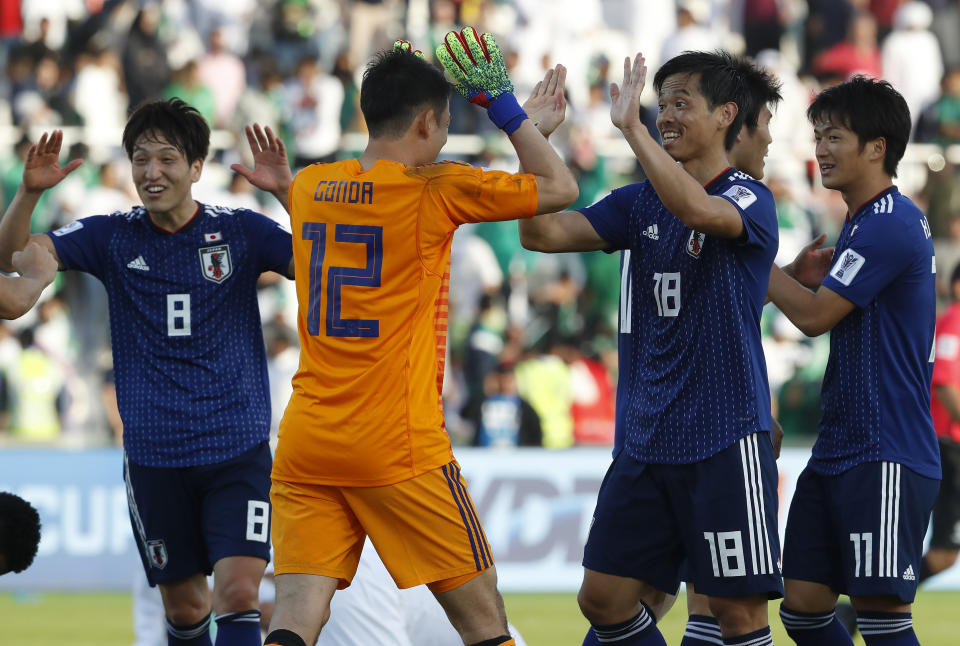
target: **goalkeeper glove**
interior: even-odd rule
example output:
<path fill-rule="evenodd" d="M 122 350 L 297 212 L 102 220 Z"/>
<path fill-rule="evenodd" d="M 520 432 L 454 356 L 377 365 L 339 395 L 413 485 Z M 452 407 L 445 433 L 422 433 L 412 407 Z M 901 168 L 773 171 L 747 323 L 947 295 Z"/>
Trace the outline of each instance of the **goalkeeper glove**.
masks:
<path fill-rule="evenodd" d="M 460 32 L 452 31 L 447 34 L 443 43 L 436 50 L 437 58 L 455 81 L 455 89 L 469 101 L 487 109 L 488 115 L 495 125 L 509 135 L 516 131 L 527 116 L 518 103 L 513 93 L 513 86 L 509 78 L 502 54 L 492 35 L 486 33 L 479 37 L 473 27 L 466 27 Z"/>
<path fill-rule="evenodd" d="M 396 40 L 393 47 L 394 51 L 402 51 L 411 52 L 412 45 L 406 40 Z M 419 58 L 425 60 L 424 56 L 421 50 L 412 50 L 412 53 Z"/>

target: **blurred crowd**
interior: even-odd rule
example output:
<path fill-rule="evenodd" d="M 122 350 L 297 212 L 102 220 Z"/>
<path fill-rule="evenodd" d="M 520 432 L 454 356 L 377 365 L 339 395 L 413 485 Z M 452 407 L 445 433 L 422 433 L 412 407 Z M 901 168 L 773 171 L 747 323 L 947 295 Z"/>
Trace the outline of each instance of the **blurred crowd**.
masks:
<path fill-rule="evenodd" d="M 858 72 L 888 79 L 905 96 L 913 117 L 913 141 L 899 170 L 898 185 L 925 209 L 936 241 L 939 275 L 945 281 L 960 255 L 960 0 L 3 0 L 0 11 L 0 190 L 5 208 L 17 190 L 27 149 L 43 130 L 64 128 L 69 158 L 84 158 L 84 165 L 42 200 L 32 221 L 35 234 L 86 216 L 127 209 L 138 201 L 119 139 L 128 112 L 143 101 L 178 95 L 199 109 L 214 129 L 211 154 L 193 194 L 199 201 L 258 210 L 282 222 L 287 218 L 277 203 L 228 170 L 235 161 L 250 162 L 241 128 L 253 122 L 269 125 L 285 139 L 294 166 L 356 156 L 365 142 L 358 90 L 364 65 L 374 53 L 405 37 L 429 57 L 446 32 L 467 24 L 495 34 L 504 51 L 521 103 L 550 66 L 561 62 L 568 67 L 568 119 L 552 139 L 578 177 L 581 195 L 574 207 L 588 205 L 618 186 L 642 179 L 641 171 L 609 119 L 609 82 L 618 80 L 622 57 L 643 51 L 653 74 L 661 62 L 684 50 L 721 48 L 752 57 L 783 80 L 783 99 L 770 126 L 774 138 L 764 177 L 776 197 L 780 228 L 780 264 L 790 261 L 804 244 L 823 231 L 834 240 L 847 210 L 838 195 L 820 187 L 805 110 L 816 91 Z M 449 348 L 443 398 L 453 442 L 483 446 L 535 446 L 610 445 L 613 437 L 620 275 L 618 253 L 539 255 L 520 248 L 515 222 L 463 226 L 455 235 L 451 273 Z M 35 310 L 21 320 L 0 324 L 0 441 L 47 442 L 84 446 L 117 443 L 123 432 L 113 388 L 105 291 L 89 274 L 61 273 Z M 807 339 L 770 305 L 762 320 L 772 398 L 789 440 L 809 441 L 819 417 L 818 389 L 827 355 L 827 338 Z M 294 285 L 276 275 L 263 277 L 261 299 L 276 427 L 290 392 L 290 379 L 298 364 Z M 453 95 L 451 137 L 443 155 L 491 168 L 516 171 L 511 146 L 478 109 Z M 657 106 L 648 88 L 646 123 L 653 129 Z"/>

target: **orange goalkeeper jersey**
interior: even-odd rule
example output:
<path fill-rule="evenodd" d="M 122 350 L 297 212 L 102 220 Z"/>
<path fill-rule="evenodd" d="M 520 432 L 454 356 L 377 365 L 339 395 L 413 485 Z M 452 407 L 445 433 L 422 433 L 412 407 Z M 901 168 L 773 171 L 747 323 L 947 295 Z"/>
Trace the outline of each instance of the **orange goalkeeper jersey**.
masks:
<path fill-rule="evenodd" d="M 538 202 L 535 176 L 482 170 L 453 161 L 413 167 L 382 159 L 366 171 L 354 160 L 308 166 L 296 175 L 289 192 L 299 313 L 300 366 L 293 380 L 293 394 L 281 421 L 273 474 L 279 480 L 343 486 L 379 486 L 403 481 L 450 462 L 453 456 L 444 424 L 441 396 L 445 355 L 450 249 L 454 230 L 463 223 L 533 216 Z"/>

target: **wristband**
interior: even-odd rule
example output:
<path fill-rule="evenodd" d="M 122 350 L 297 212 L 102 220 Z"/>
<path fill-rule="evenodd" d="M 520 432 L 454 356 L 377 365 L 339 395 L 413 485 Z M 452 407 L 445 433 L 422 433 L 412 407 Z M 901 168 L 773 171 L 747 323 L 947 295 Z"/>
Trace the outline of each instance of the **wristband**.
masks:
<path fill-rule="evenodd" d="M 528 116 L 519 104 L 513 93 L 506 92 L 501 94 L 492 101 L 487 109 L 488 118 L 500 129 L 504 130 L 507 135 L 511 135 L 519 128 L 522 123 Z"/>

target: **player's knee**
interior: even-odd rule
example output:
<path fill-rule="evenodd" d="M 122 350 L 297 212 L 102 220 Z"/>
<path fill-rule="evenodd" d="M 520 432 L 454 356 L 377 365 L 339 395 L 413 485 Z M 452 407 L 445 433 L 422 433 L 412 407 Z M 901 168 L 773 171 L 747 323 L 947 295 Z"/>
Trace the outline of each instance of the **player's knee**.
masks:
<path fill-rule="evenodd" d="M 765 599 L 761 602 L 738 598 L 711 598 L 709 602 L 709 608 L 720 624 L 725 634 L 742 635 L 761 629 L 768 624 L 767 605 Z"/>
<path fill-rule="evenodd" d="M 597 586 L 585 586 L 581 586 L 577 599 L 582 614 L 592 625 L 612 625 L 632 616 L 630 612 L 630 608 L 626 608 L 623 600 Z"/>
<path fill-rule="evenodd" d="M 210 608 L 186 602 L 168 603 L 165 609 L 165 615 L 170 625 L 177 626 L 192 626 L 201 622 L 210 615 Z"/>
<path fill-rule="evenodd" d="M 258 592 L 260 587 L 257 582 L 245 577 L 236 578 L 228 579 L 222 583 L 215 582 L 214 591 L 214 606 L 218 614 L 259 608 Z"/>

